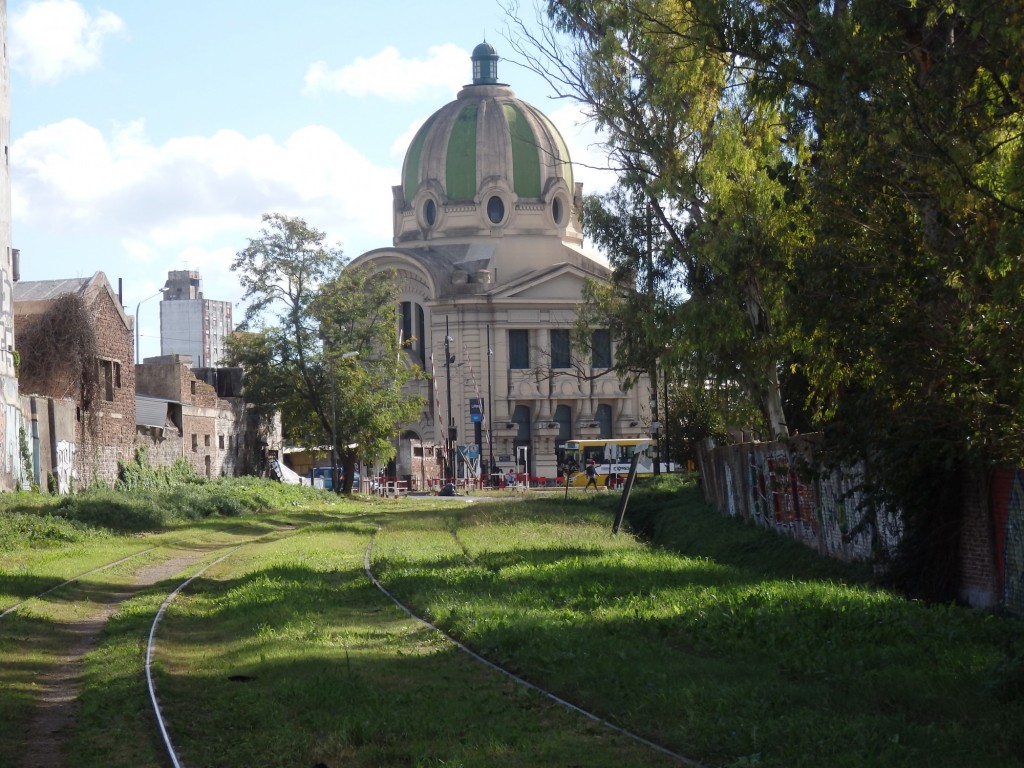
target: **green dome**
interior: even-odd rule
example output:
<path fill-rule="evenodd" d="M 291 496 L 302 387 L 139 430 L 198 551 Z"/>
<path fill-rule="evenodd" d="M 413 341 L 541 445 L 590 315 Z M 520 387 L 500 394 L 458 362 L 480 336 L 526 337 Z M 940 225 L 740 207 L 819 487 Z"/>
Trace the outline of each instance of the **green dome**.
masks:
<path fill-rule="evenodd" d="M 563 138 L 548 118 L 533 106 L 517 98 L 511 89 L 501 84 L 479 81 L 477 66 L 484 57 L 493 65 L 497 59 L 493 47 L 484 42 L 474 49 L 474 84 L 463 87 L 456 100 L 446 105 L 429 117 L 417 133 L 406 154 L 402 176 L 402 190 L 405 203 L 411 204 L 422 185 L 437 183 L 447 202 L 472 202 L 485 180 L 503 179 L 519 198 L 540 199 L 552 179 L 563 179 L 569 190 L 573 189 L 571 160 Z"/>
<path fill-rule="evenodd" d="M 472 58 L 475 58 L 487 56 L 496 56 L 496 51 L 490 44 L 485 41 L 477 45 L 472 52 Z"/>

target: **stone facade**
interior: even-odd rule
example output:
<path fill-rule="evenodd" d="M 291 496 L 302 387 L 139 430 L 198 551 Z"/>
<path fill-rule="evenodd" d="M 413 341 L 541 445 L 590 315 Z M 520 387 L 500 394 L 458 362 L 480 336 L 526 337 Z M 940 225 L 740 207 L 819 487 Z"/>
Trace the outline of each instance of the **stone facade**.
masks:
<path fill-rule="evenodd" d="M 517 467 L 533 476 L 555 477 L 559 471 L 560 447 L 568 439 L 642 437 L 651 424 L 651 390 L 645 376 L 628 392 L 610 369 L 615 352 L 614 341 L 595 328 L 595 350 L 569 348 L 587 280 L 606 281 L 611 274 L 606 262 L 584 250 L 580 214 L 583 198 L 582 185 L 575 182 L 565 142 L 547 118 L 497 79 L 497 54 L 486 42 L 473 51 L 474 81 L 424 123 L 407 151 L 400 185 L 393 187 L 393 246 L 368 251 L 352 263 L 395 273 L 400 304 L 401 330 L 410 365 L 420 365 L 433 380 L 410 387 L 427 402 L 420 420 L 403 427 L 398 443 L 396 475 L 401 479 L 429 481 L 439 465 L 430 458 L 439 450 L 454 456 L 460 447 L 478 451 L 484 475 L 492 464 L 504 472 L 525 455 L 526 465 Z"/>

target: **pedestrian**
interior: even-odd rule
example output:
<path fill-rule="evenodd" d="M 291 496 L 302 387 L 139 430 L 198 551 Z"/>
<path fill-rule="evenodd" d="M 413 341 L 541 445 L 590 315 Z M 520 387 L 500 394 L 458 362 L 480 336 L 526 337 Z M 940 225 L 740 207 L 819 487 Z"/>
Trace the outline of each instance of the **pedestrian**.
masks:
<path fill-rule="evenodd" d="M 591 459 L 587 465 L 586 469 L 587 483 L 584 490 L 588 492 L 591 485 L 595 488 L 595 491 L 598 490 L 597 481 L 597 468 L 595 459 Z"/>

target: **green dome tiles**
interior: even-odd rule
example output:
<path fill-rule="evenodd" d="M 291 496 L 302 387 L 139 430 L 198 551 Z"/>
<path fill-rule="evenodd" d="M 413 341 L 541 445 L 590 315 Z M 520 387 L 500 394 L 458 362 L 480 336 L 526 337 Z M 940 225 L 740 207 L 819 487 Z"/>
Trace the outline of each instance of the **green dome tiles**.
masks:
<path fill-rule="evenodd" d="M 570 154 L 561 134 L 547 116 L 539 111 L 535 112 L 547 128 L 547 132 L 555 142 L 557 150 L 557 157 L 549 158 L 556 171 L 560 165 L 561 173 L 570 191 L 570 195 L 574 192 L 573 172 Z"/>
<path fill-rule="evenodd" d="M 439 112 L 429 117 L 417 132 L 406 155 L 403 176 L 404 197 L 407 204 L 411 203 L 419 187 L 420 160 L 425 140 Z"/>
<path fill-rule="evenodd" d="M 552 122 L 533 106 L 517 98 L 507 84 L 480 82 L 475 72 L 473 85 L 464 86 L 455 100 L 438 109 L 417 132 L 407 152 L 402 172 L 402 198 L 409 207 L 421 197 L 424 186 L 428 184 L 439 196 L 437 203 L 482 203 L 478 196 L 491 196 L 486 190 L 505 189 L 524 201 L 540 201 L 555 181 L 564 181 L 571 196 L 574 190 L 571 162 L 566 144 Z M 474 66 L 492 63 L 489 57 L 498 58 L 489 45 L 481 44 L 473 53 Z"/>
<path fill-rule="evenodd" d="M 472 200 L 476 194 L 477 180 L 477 128 L 478 104 L 470 101 L 460 111 L 451 128 L 446 154 L 445 181 L 446 196 L 451 200 Z"/>
<path fill-rule="evenodd" d="M 539 198 L 541 194 L 541 171 L 538 153 L 537 139 L 527 119 L 514 103 L 504 103 L 503 110 L 510 134 L 513 163 L 512 181 L 515 194 L 525 198 Z"/>

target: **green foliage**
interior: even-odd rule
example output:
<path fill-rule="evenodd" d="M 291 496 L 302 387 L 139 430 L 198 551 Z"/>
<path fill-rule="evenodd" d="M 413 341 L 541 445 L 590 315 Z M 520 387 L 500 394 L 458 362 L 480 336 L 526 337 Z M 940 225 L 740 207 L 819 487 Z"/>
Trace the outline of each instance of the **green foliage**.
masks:
<path fill-rule="evenodd" d="M 690 295 L 673 324 L 685 339 L 683 360 L 692 355 L 713 381 L 738 381 L 772 426 L 785 403 L 787 424 L 823 427 L 835 462 L 870 462 L 870 498 L 902 510 L 907 536 L 896 571 L 913 594 L 941 599 L 952 598 L 963 477 L 981 477 L 994 465 L 1024 463 L 1024 371 L 1018 362 L 1024 342 L 1024 171 L 1024 77 L 1019 52 L 1024 46 L 1024 15 L 1016 3 L 967 2 L 758 4 L 743 0 L 701 2 L 572 0 L 547 6 L 553 24 L 570 35 L 567 50 L 546 37 L 536 41 L 531 60 L 544 62 L 610 133 L 612 146 L 627 179 L 639 182 L 678 250 Z"/>
<path fill-rule="evenodd" d="M 70 520 L 48 513 L 41 514 L 15 511 L 2 511 L 0 515 L 0 551 L 12 552 L 24 548 L 54 548 L 88 540 L 97 536 L 97 532 L 87 524 L 79 521 Z"/>
<path fill-rule="evenodd" d="M 146 448 L 141 446 L 136 449 L 134 461 L 118 461 L 118 475 L 114 487 L 117 491 L 128 492 L 149 489 L 166 488 L 181 484 L 194 484 L 203 482 L 190 463 L 183 457 L 178 457 L 171 467 L 152 468 L 148 465 Z"/>
<path fill-rule="evenodd" d="M 726 426 L 735 426 L 737 422 L 731 419 L 727 425 L 726 418 L 730 411 L 727 391 L 709 387 L 680 385 L 673 389 L 666 419 L 672 440 L 673 460 L 680 463 L 695 459 L 697 447 L 703 440 L 710 439 L 721 445 L 727 440 Z"/>
<path fill-rule="evenodd" d="M 29 447 L 28 438 L 24 426 L 19 426 L 19 443 L 21 463 L 21 470 L 23 481 L 28 481 L 32 476 L 32 455 Z M 38 486 L 32 482 L 33 489 L 38 491 Z"/>
<path fill-rule="evenodd" d="M 197 477 L 185 461 L 168 470 L 146 470 L 131 488 L 121 487 L 117 490 L 94 488 L 72 495 L 35 497 L 39 500 L 30 504 L 26 495 L 11 497 L 24 500 L 9 511 L 0 511 L 0 537 L 7 537 L 7 546 L 35 546 L 51 538 L 58 543 L 78 533 L 101 532 L 131 533 L 160 530 L 212 517 L 237 517 L 310 502 L 323 503 L 322 494 L 309 489 L 258 478 L 220 478 L 208 481 Z M 127 464 L 129 478 L 138 478 L 138 463 Z"/>
<path fill-rule="evenodd" d="M 417 368 L 407 366 L 397 344 L 397 295 L 393 273 L 372 271 L 369 267 L 345 267 L 340 250 L 324 247 L 324 234 L 308 226 L 303 220 L 276 214 L 266 214 L 267 228 L 237 255 L 231 269 L 237 273 L 251 302 L 244 325 L 253 331 L 237 335 L 228 341 L 228 362 L 246 369 L 246 398 L 260 414 L 281 413 L 284 432 L 289 441 L 309 447 L 333 445 L 346 464 L 346 484 L 353 475 L 352 466 L 357 459 L 376 465 L 392 457 L 394 450 L 391 439 L 399 423 L 415 419 L 421 408 L 420 399 L 403 394 L 402 384 L 421 373 Z"/>
<path fill-rule="evenodd" d="M 92 488 L 75 494 L 62 496 L 54 513 L 86 526 L 118 532 L 130 532 L 160 530 L 169 522 L 167 512 L 150 497 L 141 496 L 129 497 L 116 491 L 100 488 Z"/>

